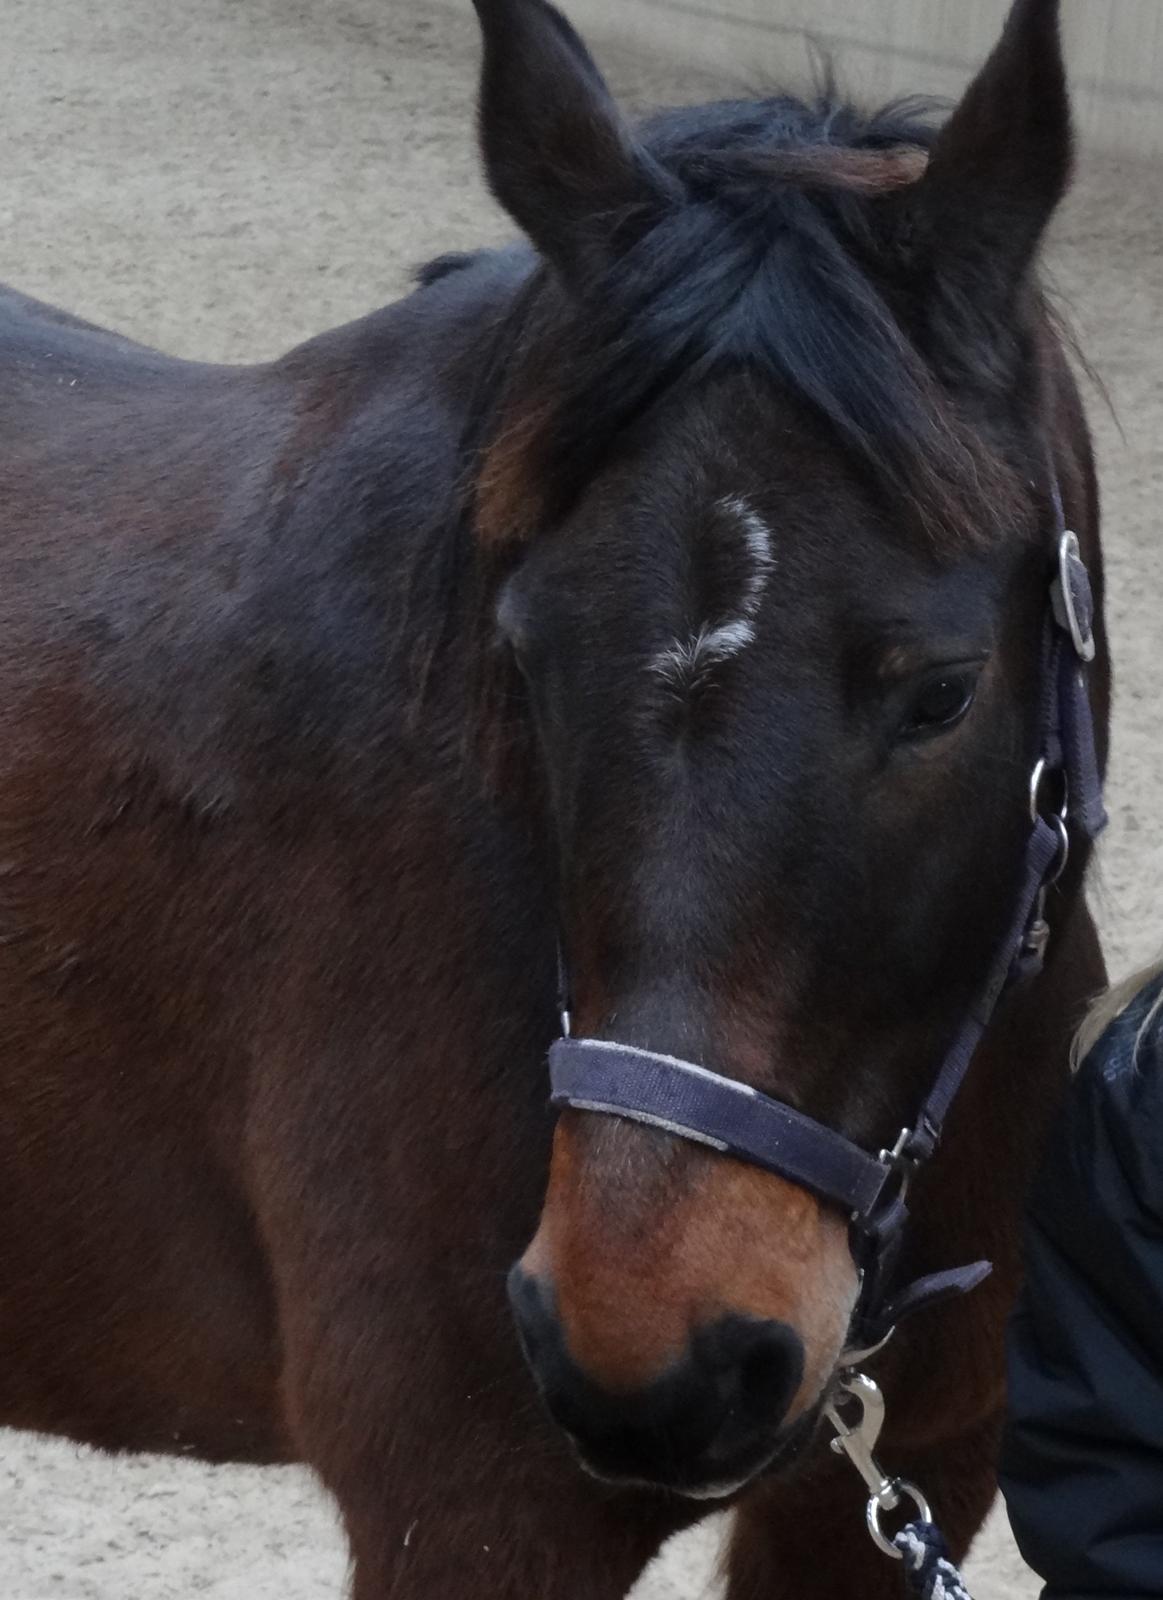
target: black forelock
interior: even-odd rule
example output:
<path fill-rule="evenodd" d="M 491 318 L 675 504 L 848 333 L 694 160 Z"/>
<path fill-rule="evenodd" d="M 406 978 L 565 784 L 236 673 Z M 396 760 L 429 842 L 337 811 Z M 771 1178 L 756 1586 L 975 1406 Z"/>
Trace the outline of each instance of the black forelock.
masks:
<path fill-rule="evenodd" d="M 685 199 L 646 221 L 631 215 L 607 218 L 614 245 L 591 280 L 564 289 L 547 267 L 531 300 L 519 383 L 542 410 L 536 467 L 549 503 L 569 500 L 630 422 L 665 394 L 725 369 L 752 370 L 810 408 L 882 488 L 907 505 L 931 532 L 953 535 L 982 487 L 982 453 L 892 305 L 886 226 L 891 199 L 922 172 L 935 131 L 915 100 L 864 115 L 828 92 L 809 102 L 786 97 L 726 102 L 657 114 L 641 126 L 641 138 L 650 155 L 679 181 Z M 551 373 L 552 402 L 545 398 L 544 372 Z"/>

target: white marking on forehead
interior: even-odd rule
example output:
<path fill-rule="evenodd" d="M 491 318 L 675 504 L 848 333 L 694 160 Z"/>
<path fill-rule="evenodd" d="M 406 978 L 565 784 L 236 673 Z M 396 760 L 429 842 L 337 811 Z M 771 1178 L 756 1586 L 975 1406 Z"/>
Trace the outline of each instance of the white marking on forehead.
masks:
<path fill-rule="evenodd" d="M 774 563 L 770 530 L 748 502 L 736 495 L 717 501 L 717 510 L 728 515 L 742 532 L 747 559 L 736 616 L 714 624 L 705 620 L 694 633 L 658 653 L 650 663 L 650 671 L 677 688 L 687 689 L 718 663 L 737 655 L 755 640 L 755 621 Z"/>
<path fill-rule="evenodd" d="M 719 508 L 733 517 L 742 530 L 750 560 L 750 569 L 744 577 L 744 589 L 739 608 L 747 619 L 753 620 L 756 615 L 774 563 L 770 530 L 755 510 L 741 497 L 734 496 L 725 498 L 718 503 Z"/>
<path fill-rule="evenodd" d="M 674 644 L 656 654 L 650 664 L 650 670 L 676 687 L 686 689 L 714 665 L 736 655 L 755 640 L 754 626 L 749 620 L 740 619 L 710 630 L 705 625 L 686 640 L 676 640 Z"/>

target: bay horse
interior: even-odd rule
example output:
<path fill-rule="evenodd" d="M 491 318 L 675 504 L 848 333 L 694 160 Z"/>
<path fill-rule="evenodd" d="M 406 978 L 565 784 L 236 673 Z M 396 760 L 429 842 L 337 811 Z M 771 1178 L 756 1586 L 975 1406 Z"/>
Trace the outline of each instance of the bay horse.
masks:
<path fill-rule="evenodd" d="M 1055 0 L 1017 0 L 997 49 L 942 127 L 906 105 L 864 115 L 834 95 L 733 101 L 627 122 L 565 18 L 541 0 L 476 0 L 485 39 L 479 127 L 488 180 L 528 242 L 433 262 L 405 300 L 254 368 L 181 363 L 8 291 L 0 320 L 0 1083 L 0 1420 L 114 1450 L 193 1452 L 210 1461 L 307 1462 L 336 1497 L 350 1542 L 355 1600 L 619 1600 L 668 1534 L 721 1498 L 738 1510 L 726 1565 L 729 1600 L 887 1600 L 900 1576 L 864 1539 L 857 1487 L 815 1426 L 859 1293 L 845 1217 L 801 1186 L 651 1126 L 546 1105 L 559 939 L 567 954 L 575 1030 L 711 1065 L 876 1151 L 911 1113 L 1011 916 L 1026 831 L 1055 482 L 1098 585 L 1098 497 L 1084 414 L 1037 277 L 1039 243 L 1070 178 L 1072 138 Z M 905 1267 L 926 1272 L 988 1254 L 995 1273 L 974 1295 L 909 1322 L 875 1365 L 891 1407 L 882 1453 L 927 1488 L 958 1556 L 989 1508 L 1003 1395 L 1002 1328 L 1018 1282 L 1021 1201 L 1083 1002 L 1104 978 L 1077 848 L 1049 903 L 1050 945 L 1042 974 L 1008 995 L 978 1054 L 938 1155 L 916 1185 Z M 516 1294 L 529 1372 L 506 1299 L 515 1258 L 540 1295 L 539 1335 Z M 1091 691 L 1104 727 L 1109 687 L 1101 653 Z"/>

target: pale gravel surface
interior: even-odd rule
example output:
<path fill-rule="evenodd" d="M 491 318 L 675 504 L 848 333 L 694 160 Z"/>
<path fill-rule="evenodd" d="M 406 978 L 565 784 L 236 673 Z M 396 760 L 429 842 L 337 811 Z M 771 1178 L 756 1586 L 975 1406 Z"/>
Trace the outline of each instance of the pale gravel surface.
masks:
<path fill-rule="evenodd" d="M 396 296 L 412 261 L 508 232 L 479 185 L 470 133 L 476 43 L 466 4 L 448 10 L 404 0 L 198 0 L 4 0 L 5 91 L 0 101 L 0 278 L 179 354 L 231 360 L 260 357 Z M 1052 251 L 1055 276 L 1118 411 L 1123 435 L 1096 398 L 1091 407 L 1102 456 L 1119 679 L 1111 831 L 1104 847 L 1097 893 L 1113 967 L 1122 969 L 1163 943 L 1163 745 L 1158 726 L 1163 620 L 1163 176 L 1107 159 L 1090 162 Z M 338 1600 L 346 1563 L 331 1509 L 305 1472 L 226 1468 L 151 1459 L 107 1460 L 63 1444 L 0 1432 L 0 1600 Z M 677 1545 L 637 1590 L 638 1600 L 709 1598 L 714 1532 L 700 1531 Z M 972 1568 L 978 1600 L 1032 1600 L 1038 1585 L 1021 1566 L 999 1516 L 980 1542 Z M 643 99 L 693 97 L 705 85 L 656 63 L 607 62 L 624 91 Z"/>

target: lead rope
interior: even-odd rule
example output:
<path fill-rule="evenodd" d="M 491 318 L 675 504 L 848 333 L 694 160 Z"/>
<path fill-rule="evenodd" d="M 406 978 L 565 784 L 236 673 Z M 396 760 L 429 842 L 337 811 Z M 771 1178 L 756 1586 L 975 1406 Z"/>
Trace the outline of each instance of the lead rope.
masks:
<path fill-rule="evenodd" d="M 921 1600 L 972 1600 L 963 1579 L 951 1559 L 944 1539 L 934 1522 L 929 1505 L 919 1487 L 906 1480 L 887 1476 L 876 1459 L 875 1450 L 885 1419 L 885 1400 L 877 1382 L 855 1369 L 855 1363 L 868 1359 L 887 1342 L 887 1338 L 875 1349 L 852 1353 L 837 1378 L 824 1414 L 838 1435 L 830 1444 L 834 1453 L 848 1457 L 869 1491 L 865 1521 L 874 1543 L 886 1555 L 901 1562 L 907 1594 Z M 915 1510 L 916 1517 L 891 1538 L 883 1530 L 882 1517 L 907 1503 Z"/>
<path fill-rule="evenodd" d="M 904 1562 L 906 1592 L 923 1600 L 972 1600 L 958 1570 L 948 1558 L 948 1552 L 939 1530 L 932 1523 L 914 1523 L 905 1527 L 895 1537 L 892 1543 Z"/>

